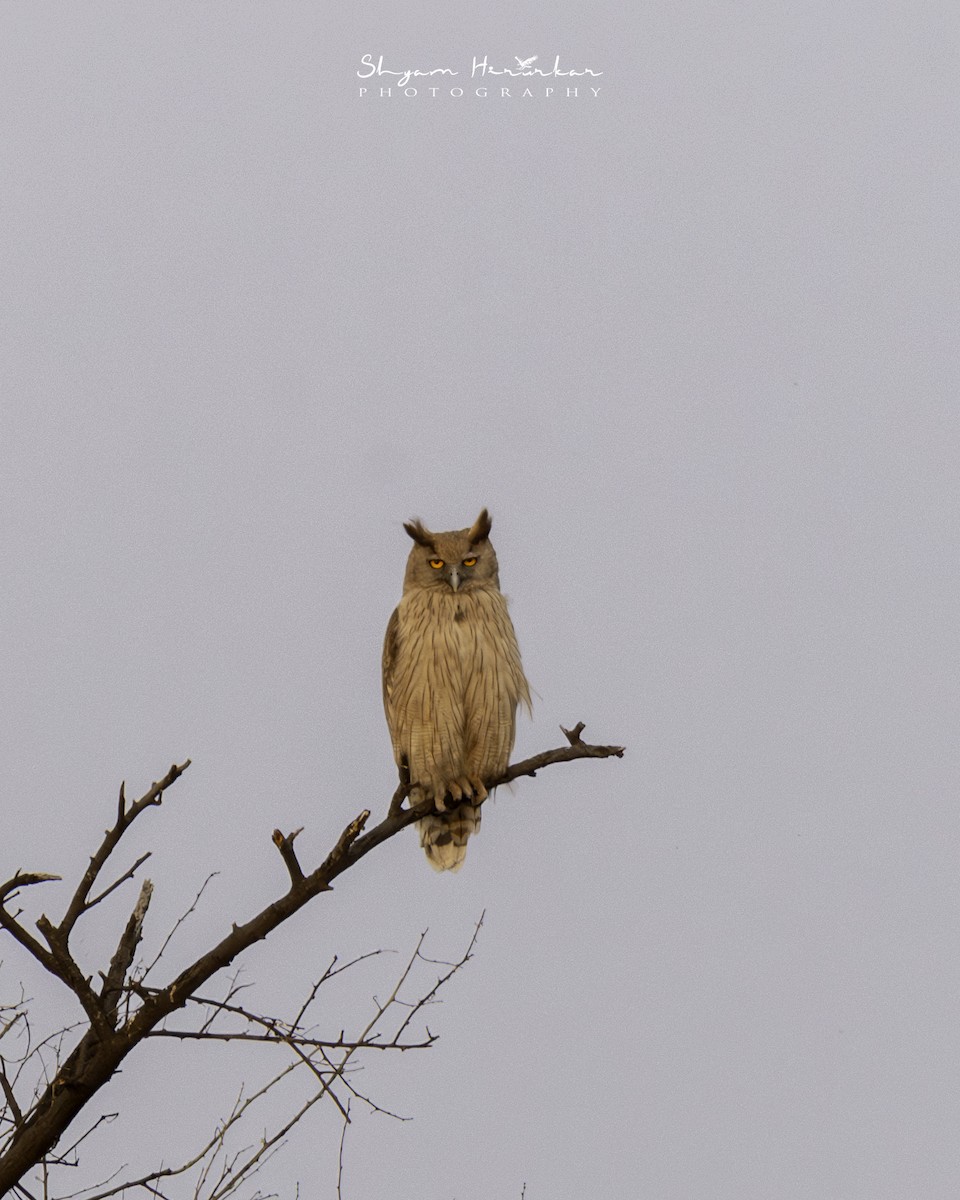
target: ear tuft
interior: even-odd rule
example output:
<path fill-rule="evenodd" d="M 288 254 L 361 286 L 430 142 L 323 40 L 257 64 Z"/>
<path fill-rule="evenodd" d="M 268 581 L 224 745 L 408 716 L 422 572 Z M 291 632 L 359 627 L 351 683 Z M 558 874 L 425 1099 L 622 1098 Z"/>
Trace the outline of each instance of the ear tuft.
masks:
<path fill-rule="evenodd" d="M 414 518 L 409 522 L 405 522 L 403 528 L 411 538 L 418 544 L 429 549 L 434 549 L 434 535 L 428 530 L 424 526 L 419 518 Z"/>
<path fill-rule="evenodd" d="M 468 532 L 468 540 L 471 546 L 476 545 L 488 538 L 492 527 L 492 521 L 486 508 L 484 508 L 471 528 Z"/>

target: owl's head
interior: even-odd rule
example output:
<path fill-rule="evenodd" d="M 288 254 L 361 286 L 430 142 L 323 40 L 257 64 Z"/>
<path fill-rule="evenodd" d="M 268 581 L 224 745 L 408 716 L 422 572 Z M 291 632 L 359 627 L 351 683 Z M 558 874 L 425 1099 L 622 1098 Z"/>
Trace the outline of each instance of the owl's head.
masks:
<path fill-rule="evenodd" d="M 415 587 L 461 592 L 490 588 L 499 588 L 498 565 L 496 555 L 489 538 L 492 522 L 487 510 L 483 509 L 473 525 L 466 529 L 436 533 L 427 529 L 418 518 L 405 523 L 404 528 L 414 542 L 407 564 L 403 590 Z"/>

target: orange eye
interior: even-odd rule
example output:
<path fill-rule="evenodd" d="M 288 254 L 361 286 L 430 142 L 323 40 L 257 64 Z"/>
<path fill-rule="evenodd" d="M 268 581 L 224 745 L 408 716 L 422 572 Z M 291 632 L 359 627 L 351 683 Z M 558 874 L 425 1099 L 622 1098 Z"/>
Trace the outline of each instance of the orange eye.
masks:
<path fill-rule="evenodd" d="M 436 558 L 429 560 L 429 565 L 434 569 L 441 569 L 444 565 L 444 560 Z"/>
<path fill-rule="evenodd" d="M 463 560 L 463 566 L 468 567 L 473 567 L 477 561 L 476 557 L 472 557 Z"/>

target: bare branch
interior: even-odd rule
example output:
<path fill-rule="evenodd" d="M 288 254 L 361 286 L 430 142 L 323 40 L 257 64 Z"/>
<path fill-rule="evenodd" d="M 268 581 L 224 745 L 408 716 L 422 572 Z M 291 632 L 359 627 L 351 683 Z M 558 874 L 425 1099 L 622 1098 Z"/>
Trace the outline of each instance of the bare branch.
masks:
<path fill-rule="evenodd" d="M 3 1091 L 4 1097 L 12 1115 L 14 1125 L 18 1127 L 23 1123 L 23 1115 L 14 1093 L 7 1073 L 5 1060 L 0 1056 L 0 1087 Z"/>
<path fill-rule="evenodd" d="M 330 868 L 328 879 L 334 877 L 382 842 L 395 835 L 399 830 L 434 812 L 434 802 L 428 799 L 415 806 L 405 809 L 401 807 L 403 798 L 410 789 L 401 770 L 401 781 L 392 801 L 386 818 L 373 828 L 351 842 L 345 855 L 334 863 L 328 859 L 319 870 Z M 524 776 L 533 776 L 544 767 L 558 763 L 590 758 L 598 759 L 614 757 L 622 758 L 626 750 L 623 746 L 594 745 L 581 741 L 578 735 L 585 727 L 581 721 L 567 737 L 569 745 L 546 751 L 508 767 L 501 775 L 483 781 L 488 792 L 492 792 L 495 788 Z M 570 741 L 575 732 L 576 740 Z M 307 882 L 314 876 L 307 876 Z"/>
<path fill-rule="evenodd" d="M 152 1038 L 171 1038 L 179 1040 L 234 1042 L 247 1042 L 326 1050 L 348 1049 L 395 1050 L 402 1051 L 428 1048 L 437 1040 L 435 1035 L 431 1035 L 421 1042 L 403 1043 L 392 1042 L 383 1043 L 372 1040 L 361 1042 L 312 1038 L 298 1035 L 264 1034 L 255 1034 L 241 1031 L 229 1032 L 164 1028 L 153 1030 L 146 1036 Z"/>
<path fill-rule="evenodd" d="M 413 1006 L 395 1035 L 394 1045 L 420 1010 L 426 1005 L 432 1002 L 437 993 L 470 959 L 478 938 L 485 914 L 485 909 L 477 922 L 469 944 L 461 959 L 451 964 L 447 973 L 439 978 L 435 986 Z M 419 944 L 416 953 L 420 956 Z"/>
<path fill-rule="evenodd" d="M 59 1156 L 59 1161 L 64 1161 L 67 1157 L 75 1152 L 78 1146 L 95 1132 L 101 1125 L 112 1123 L 119 1115 L 117 1112 L 111 1113 L 101 1114 L 93 1124 L 80 1135 L 80 1137 Z"/>
<path fill-rule="evenodd" d="M 291 880 L 291 885 L 295 888 L 303 880 L 304 874 L 297 858 L 293 844 L 298 835 L 303 831 L 303 826 L 285 836 L 280 829 L 274 829 L 272 836 L 272 840 L 277 847 L 286 866 Z"/>
<path fill-rule="evenodd" d="M 142 937 L 143 924 L 153 891 L 153 883 L 149 880 L 145 880 L 141 888 L 140 895 L 121 937 L 107 972 L 103 977 L 103 985 L 101 991 L 102 1001 L 106 1015 L 112 1026 L 115 1022 L 120 997 L 123 989 L 123 985 Z"/>
<path fill-rule="evenodd" d="M 6 901 L 15 897 L 21 888 L 46 882 L 60 880 L 61 876 L 39 873 L 27 873 L 17 870 L 13 877 L 0 886 L 0 926 L 10 933 L 44 968 L 52 973 L 57 974 L 52 956 L 48 950 L 21 925 L 17 918 L 6 910 Z"/>
<path fill-rule="evenodd" d="M 152 851 L 144 854 L 121 876 L 94 898 L 85 904 L 84 911 L 88 911 L 98 904 L 129 879 L 133 877 L 138 869 L 150 858 Z"/>
<path fill-rule="evenodd" d="M 363 810 L 344 830 L 319 871 L 327 870 L 333 874 L 341 873 L 335 868 L 341 868 L 345 861 L 351 848 L 361 833 L 370 815 L 370 810 Z M 319 872 L 314 872 L 315 876 Z"/>
<path fill-rule="evenodd" d="M 210 1040 L 262 1040 L 285 1044 L 296 1057 L 289 1070 L 305 1066 L 315 1074 L 319 1088 L 284 1125 L 262 1139 L 248 1156 L 224 1160 L 220 1178 L 206 1200 L 226 1197 L 242 1180 L 258 1170 L 298 1120 L 326 1094 L 344 1111 L 332 1088 L 339 1085 L 371 1107 L 378 1107 L 353 1087 L 345 1075 L 352 1057 L 365 1049 L 423 1049 L 435 1040 L 427 1029 L 423 1043 L 400 1041 L 413 1020 L 470 957 L 482 923 L 481 916 L 464 956 L 439 977 L 434 987 L 412 1004 L 399 997 L 416 961 L 425 961 L 422 936 L 396 987 L 358 1036 L 320 1039 L 300 1024 L 322 981 L 317 981 L 292 1026 L 271 1018 L 262 1018 L 236 1005 L 213 1007 L 259 1027 L 260 1031 L 211 1030 L 209 1020 L 200 1031 L 164 1030 L 164 1020 L 197 998 L 205 983 L 295 914 L 377 846 L 434 810 L 430 799 L 404 809 L 411 787 L 404 771 L 384 818 L 368 831 L 369 809 L 364 809 L 344 829 L 321 865 L 305 874 L 294 851 L 295 833 L 273 835 L 290 879 L 286 892 L 243 924 L 237 924 L 165 986 L 147 989 L 143 982 L 159 961 L 177 928 L 193 912 L 210 878 L 164 942 L 158 955 L 137 980 L 128 979 L 149 901 L 148 883 L 126 925 L 98 996 L 70 953 L 68 940 L 80 916 L 111 894 L 142 865 L 143 858 L 92 899 L 91 894 L 103 868 L 126 831 L 147 808 L 161 803 L 164 793 L 190 765 L 187 759 L 130 805 L 121 786 L 115 825 L 105 833 L 56 927 L 44 916 L 36 923 L 49 948 L 42 946 L 3 905 L 19 889 L 54 877 L 20 872 L 0 888 L 0 925 L 78 996 L 90 1025 L 63 1062 L 57 1053 L 57 1072 L 5 1136 L 8 1145 L 0 1152 L 0 1195 L 18 1186 L 29 1168 L 44 1163 L 68 1126 L 141 1041 L 150 1036 L 194 1037 Z M 568 744 L 508 767 L 500 776 L 483 781 L 488 790 L 553 764 L 584 758 L 622 757 L 623 746 L 593 746 L 582 741 L 583 722 L 564 732 Z M 156 1184 L 181 1170 L 164 1169 L 98 1195 L 105 1196 L 138 1187 L 160 1196 Z M 394 1004 L 408 1010 L 390 1042 L 375 1031 Z M 137 995 L 140 1004 L 115 1028 L 120 997 Z M 221 1126 L 194 1164 L 219 1151 L 226 1126 Z M 248 1098 L 228 1121 L 231 1125 L 253 1100 Z M 337 973 L 332 962 L 323 979 Z M 285 1077 L 281 1072 L 268 1087 Z"/>
<path fill-rule="evenodd" d="M 579 722 L 570 732 L 561 726 L 561 730 L 569 742 L 569 746 L 543 752 L 508 768 L 504 774 L 490 786 L 498 786 L 524 776 L 534 776 L 536 772 L 546 766 L 562 762 L 568 762 L 583 758 L 604 758 L 613 757 L 622 758 L 625 752 L 624 746 L 593 745 L 582 741 L 580 735 L 585 727 L 584 722 Z"/>
<path fill-rule="evenodd" d="M 211 881 L 218 876 L 220 872 L 211 872 L 206 878 L 187 909 L 177 920 L 162 944 L 156 956 L 142 972 L 139 977 L 141 983 L 145 980 L 161 960 L 168 946 L 179 929 L 191 915 L 195 912 L 200 900 Z"/>
<path fill-rule="evenodd" d="M 163 1167 L 97 1192 L 93 1195 L 87 1196 L 85 1200 L 104 1200 L 130 1190 L 138 1188 L 156 1192 L 150 1185 L 165 1179 L 183 1175 L 198 1165 L 222 1144 L 227 1131 L 239 1122 L 249 1109 L 293 1071 L 298 1064 L 292 1062 L 255 1092 L 245 1098 L 241 1092 L 228 1116 L 219 1122 L 216 1129 L 199 1151 L 188 1160 L 175 1167 Z M 63 1200 L 73 1200 L 70 1196 Z"/>
<path fill-rule="evenodd" d="M 294 1026 L 299 1026 L 308 1009 L 312 1005 L 321 986 L 329 980 L 367 959 L 378 956 L 388 952 L 382 949 L 377 949 L 357 956 L 353 959 L 338 965 L 338 957 L 335 955 L 321 977 L 316 981 L 293 1022 Z"/>
<path fill-rule="evenodd" d="M 174 764 L 159 782 L 155 782 L 141 797 L 128 807 L 125 800 L 124 788 L 121 784 L 116 824 L 106 832 L 100 845 L 92 857 L 59 925 L 58 934 L 65 945 L 78 918 L 90 906 L 89 895 L 100 872 L 123 835 L 133 822 L 149 807 L 161 804 L 164 791 L 171 787 L 191 765 L 188 759 L 181 765 Z"/>
<path fill-rule="evenodd" d="M 15 897 L 20 888 L 53 881 L 61 881 L 62 877 L 55 874 L 21 872 L 17 870 L 12 878 L 0 886 L 0 904 L 5 904 L 7 900 Z"/>
<path fill-rule="evenodd" d="M 90 1020 L 91 1028 L 98 1040 L 108 1040 L 112 1032 L 112 1028 L 107 1018 L 101 998 L 94 992 L 89 978 L 84 975 L 68 950 L 59 927 L 54 927 L 45 915 L 38 918 L 37 927 L 49 943 L 52 964 L 47 968 L 73 991 Z"/>

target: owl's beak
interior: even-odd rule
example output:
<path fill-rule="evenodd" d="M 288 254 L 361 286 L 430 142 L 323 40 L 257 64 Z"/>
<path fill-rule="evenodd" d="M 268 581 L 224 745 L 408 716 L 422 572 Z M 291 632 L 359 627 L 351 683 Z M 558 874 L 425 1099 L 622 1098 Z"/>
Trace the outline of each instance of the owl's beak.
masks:
<path fill-rule="evenodd" d="M 458 591 L 460 585 L 461 579 L 459 572 L 457 568 L 452 568 L 448 576 L 448 579 L 451 587 L 454 592 Z"/>

